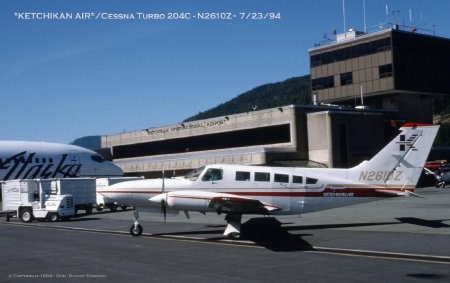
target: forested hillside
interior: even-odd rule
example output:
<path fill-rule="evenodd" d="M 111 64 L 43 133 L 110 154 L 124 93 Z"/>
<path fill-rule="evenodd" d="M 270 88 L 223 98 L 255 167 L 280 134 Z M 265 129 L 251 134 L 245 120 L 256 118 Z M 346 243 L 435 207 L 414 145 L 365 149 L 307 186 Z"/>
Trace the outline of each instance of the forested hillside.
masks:
<path fill-rule="evenodd" d="M 310 85 L 310 75 L 300 77 L 294 77 L 281 82 L 262 85 L 244 93 L 228 101 L 208 110 L 201 112 L 194 116 L 187 118 L 184 122 L 210 118 L 246 112 L 253 110 L 258 110 L 293 104 L 311 104 Z"/>

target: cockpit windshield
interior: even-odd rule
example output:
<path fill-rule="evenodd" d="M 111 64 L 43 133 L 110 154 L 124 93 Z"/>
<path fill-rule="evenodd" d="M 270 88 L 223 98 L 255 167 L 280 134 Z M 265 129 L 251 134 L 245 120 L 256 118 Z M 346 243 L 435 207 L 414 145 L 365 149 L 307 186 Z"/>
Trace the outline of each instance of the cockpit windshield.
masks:
<path fill-rule="evenodd" d="M 93 154 L 95 155 L 91 155 L 91 158 L 92 160 L 100 163 L 105 161 L 105 160 L 102 156 L 98 154 Z"/>
<path fill-rule="evenodd" d="M 192 181 L 195 181 L 203 171 L 205 168 L 205 166 L 203 166 L 193 170 L 184 176 L 185 179 L 188 179 Z"/>

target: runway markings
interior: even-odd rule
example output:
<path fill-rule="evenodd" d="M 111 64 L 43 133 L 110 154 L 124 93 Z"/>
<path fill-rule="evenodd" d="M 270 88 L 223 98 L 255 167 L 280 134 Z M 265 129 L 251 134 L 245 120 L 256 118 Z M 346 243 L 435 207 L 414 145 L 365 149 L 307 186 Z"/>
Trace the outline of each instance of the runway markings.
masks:
<path fill-rule="evenodd" d="M 174 235 L 161 235 L 161 236 L 169 238 L 179 239 L 183 239 L 200 240 L 205 240 L 205 238 L 195 237 L 190 236 Z"/>
<path fill-rule="evenodd" d="M 301 252 L 330 254 L 346 256 L 350 256 L 372 258 L 377 258 L 395 260 L 433 263 L 450 265 L 450 256 L 444 256 L 420 254 L 389 252 L 377 251 L 369 250 L 351 249 L 335 248 L 315 246 L 307 247 Z M 169 240 L 209 244 L 233 246 L 266 249 L 266 247 L 257 244 L 251 241 L 245 240 L 217 239 L 212 239 L 197 237 L 178 235 L 171 235 L 144 233 L 141 237 L 145 239 L 152 239 Z M 39 228 L 55 230 L 76 231 L 86 233 L 106 234 L 120 236 L 132 237 L 128 232 L 122 231 L 115 231 L 100 229 L 84 228 L 61 226 L 54 226 L 42 224 L 5 222 L 0 222 L 0 224 L 28 228 Z"/>
<path fill-rule="evenodd" d="M 401 260 L 428 262 L 446 264 L 450 264 L 450 257 L 448 256 L 427 255 L 423 254 L 400 253 L 394 252 L 386 252 L 366 250 L 352 249 L 331 248 L 314 246 L 314 252 L 326 253 L 331 254 L 336 254 L 352 256 L 358 256 L 376 258 L 383 258 Z"/>

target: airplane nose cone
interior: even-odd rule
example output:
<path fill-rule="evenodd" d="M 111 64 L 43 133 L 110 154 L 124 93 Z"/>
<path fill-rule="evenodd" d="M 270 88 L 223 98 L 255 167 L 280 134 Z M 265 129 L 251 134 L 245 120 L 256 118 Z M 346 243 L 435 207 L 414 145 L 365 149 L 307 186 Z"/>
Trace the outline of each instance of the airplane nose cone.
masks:
<path fill-rule="evenodd" d="M 159 204 L 163 201 L 165 201 L 167 197 L 167 193 L 162 193 L 164 194 L 161 194 L 154 196 L 149 199 L 150 202 L 155 204 Z"/>
<path fill-rule="evenodd" d="M 110 161 L 109 167 L 110 173 L 111 171 L 111 176 L 123 176 L 124 174 L 123 170 L 118 166 L 111 162 Z"/>
<path fill-rule="evenodd" d="M 112 176 L 123 176 L 124 174 L 122 169 L 113 163 L 111 162 L 106 161 L 96 168 L 96 174 L 99 176 L 103 176 L 107 177 Z"/>

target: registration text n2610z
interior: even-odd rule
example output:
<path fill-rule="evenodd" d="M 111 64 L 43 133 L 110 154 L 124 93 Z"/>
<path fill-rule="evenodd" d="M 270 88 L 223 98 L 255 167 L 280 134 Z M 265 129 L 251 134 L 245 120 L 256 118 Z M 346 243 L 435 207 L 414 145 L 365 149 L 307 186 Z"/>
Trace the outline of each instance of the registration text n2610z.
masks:
<path fill-rule="evenodd" d="M 401 171 L 361 171 L 359 178 L 360 181 L 388 181 L 390 180 L 399 181 L 401 176 L 403 172 Z"/>

